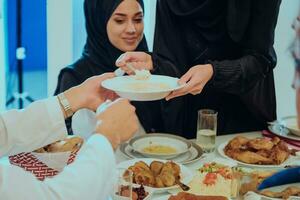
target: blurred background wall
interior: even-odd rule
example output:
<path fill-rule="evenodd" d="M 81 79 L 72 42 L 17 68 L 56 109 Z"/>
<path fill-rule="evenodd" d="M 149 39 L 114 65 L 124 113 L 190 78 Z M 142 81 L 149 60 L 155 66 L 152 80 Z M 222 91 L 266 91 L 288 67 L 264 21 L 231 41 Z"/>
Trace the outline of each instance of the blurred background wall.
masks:
<path fill-rule="evenodd" d="M 6 74 L 5 76 L 7 66 L 6 59 L 7 61 L 6 54 L 6 50 L 5 52 L 6 47 L 6 43 L 5 36 L 6 36 L 4 28 L 4 19 L 5 15 L 4 8 L 4 0 L 0 0 L 0 112 L 4 110 L 5 109 L 6 93 Z"/>
<path fill-rule="evenodd" d="M 276 101 L 277 99 L 277 111 L 278 117 L 282 117 L 296 114 L 295 97 L 295 91 L 291 87 L 293 77 L 294 73 L 294 62 L 292 58 L 290 53 L 289 48 L 295 36 L 295 34 L 291 27 L 292 22 L 296 17 L 298 13 L 300 6 L 300 1 L 298 0 L 288 1 L 290 0 L 282 0 L 281 6 L 275 36 L 275 47 L 278 59 L 277 65 L 274 71 L 275 73 Z"/>

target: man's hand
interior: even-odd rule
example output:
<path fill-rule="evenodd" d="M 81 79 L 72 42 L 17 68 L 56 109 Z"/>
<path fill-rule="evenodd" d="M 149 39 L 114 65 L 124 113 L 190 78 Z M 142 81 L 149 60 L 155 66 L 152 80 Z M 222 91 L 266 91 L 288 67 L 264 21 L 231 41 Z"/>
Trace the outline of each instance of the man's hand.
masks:
<path fill-rule="evenodd" d="M 117 98 L 117 95 L 112 91 L 106 89 L 101 86 L 102 82 L 107 79 L 115 77 L 114 73 L 106 73 L 98 76 L 94 76 L 88 79 L 78 86 L 71 88 L 65 92 L 64 93 L 69 102 L 71 106 L 72 111 L 75 112 L 80 109 L 83 108 L 87 108 L 95 111 L 99 105 L 106 101 L 108 99 L 113 100 Z"/>
<path fill-rule="evenodd" d="M 119 144 L 126 141 L 134 135 L 138 128 L 138 119 L 135 112 L 135 107 L 130 104 L 128 100 L 124 99 L 118 99 L 108 105 L 106 109 L 97 116 L 98 122 L 96 129 L 96 133 L 101 134 L 108 138 L 111 143 L 113 148 L 116 149 Z"/>
<path fill-rule="evenodd" d="M 133 74 L 134 72 L 126 66 L 130 63 L 132 67 L 139 70 L 144 69 L 151 71 L 153 69 L 153 65 L 151 55 L 148 54 L 144 52 L 126 52 L 119 57 L 116 62 L 116 66 L 121 68 L 123 70 L 128 74 Z"/>
<path fill-rule="evenodd" d="M 186 85 L 182 88 L 178 90 L 174 91 L 169 95 L 166 97 L 166 101 L 176 97 L 185 95 L 190 93 L 191 94 L 196 95 L 201 93 L 204 87 L 208 81 L 212 78 L 213 74 L 213 68 L 211 64 L 207 64 L 205 65 L 197 65 L 189 69 L 187 73 L 186 73 L 180 78 L 179 83 L 180 85 L 184 84 Z"/>

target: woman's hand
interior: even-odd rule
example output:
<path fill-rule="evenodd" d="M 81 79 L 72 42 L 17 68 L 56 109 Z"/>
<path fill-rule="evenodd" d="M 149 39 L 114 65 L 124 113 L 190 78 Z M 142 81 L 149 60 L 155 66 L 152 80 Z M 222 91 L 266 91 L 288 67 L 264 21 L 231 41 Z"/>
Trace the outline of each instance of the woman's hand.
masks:
<path fill-rule="evenodd" d="M 200 94 L 207 82 L 212 78 L 213 74 L 213 68 L 211 64 L 206 64 L 204 65 L 197 65 L 189 69 L 187 73 L 182 76 L 179 81 L 180 85 L 184 84 L 186 85 L 182 88 L 178 90 L 174 91 L 169 95 L 166 97 L 166 101 L 176 97 L 185 95 L 190 93 L 194 95 Z"/>
<path fill-rule="evenodd" d="M 103 74 L 98 76 L 94 76 L 88 79 L 78 86 L 71 88 L 68 90 L 64 92 L 64 93 L 70 104 L 72 111 L 75 112 L 80 109 L 83 108 L 87 108 L 95 111 L 98 107 L 101 104 L 107 100 L 115 100 L 118 96 L 112 91 L 106 89 L 101 86 L 101 84 L 104 80 L 115 77 L 114 73 L 105 73 Z"/>
<path fill-rule="evenodd" d="M 129 68 L 128 67 L 128 63 L 134 68 L 139 70 L 144 69 L 151 71 L 153 69 L 153 65 L 151 55 L 148 54 L 144 52 L 126 52 L 119 57 L 116 62 L 116 66 L 119 67 L 128 74 L 134 74 L 134 72 Z"/>

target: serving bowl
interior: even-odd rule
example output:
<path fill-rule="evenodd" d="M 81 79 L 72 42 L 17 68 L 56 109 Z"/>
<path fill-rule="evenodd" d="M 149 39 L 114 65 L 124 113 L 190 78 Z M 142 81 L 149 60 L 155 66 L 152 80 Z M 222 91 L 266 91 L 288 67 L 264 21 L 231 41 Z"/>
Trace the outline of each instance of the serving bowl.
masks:
<path fill-rule="evenodd" d="M 178 85 L 178 78 L 168 76 L 156 75 L 151 75 L 148 79 L 142 80 L 136 79 L 135 76 L 123 76 L 115 77 L 111 79 L 108 79 L 102 82 L 102 86 L 107 89 L 111 90 L 117 93 L 121 97 L 129 99 L 135 101 L 149 101 L 162 99 L 164 98 L 173 91 L 181 88 L 185 85 Z"/>
<path fill-rule="evenodd" d="M 164 159 L 168 159 L 176 157 L 187 152 L 191 147 L 191 142 L 182 137 L 177 136 L 169 134 L 155 133 L 157 134 L 149 134 L 143 135 L 133 138 L 129 141 L 129 144 L 133 150 L 147 157 Z"/>

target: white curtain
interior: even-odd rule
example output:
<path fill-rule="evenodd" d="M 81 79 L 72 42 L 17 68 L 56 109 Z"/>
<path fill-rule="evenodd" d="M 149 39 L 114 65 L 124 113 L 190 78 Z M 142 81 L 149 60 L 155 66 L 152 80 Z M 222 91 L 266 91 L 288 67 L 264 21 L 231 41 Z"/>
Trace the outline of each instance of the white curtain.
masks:
<path fill-rule="evenodd" d="M 0 0 L 0 112 L 4 111 L 5 110 L 6 96 L 6 80 L 5 76 L 7 67 L 7 62 L 6 51 L 4 50 L 8 49 L 4 47 L 6 47 L 6 43 L 5 36 L 6 36 L 4 27 L 5 25 L 5 12 L 4 10 L 5 6 L 5 2 L 4 0 Z"/>

